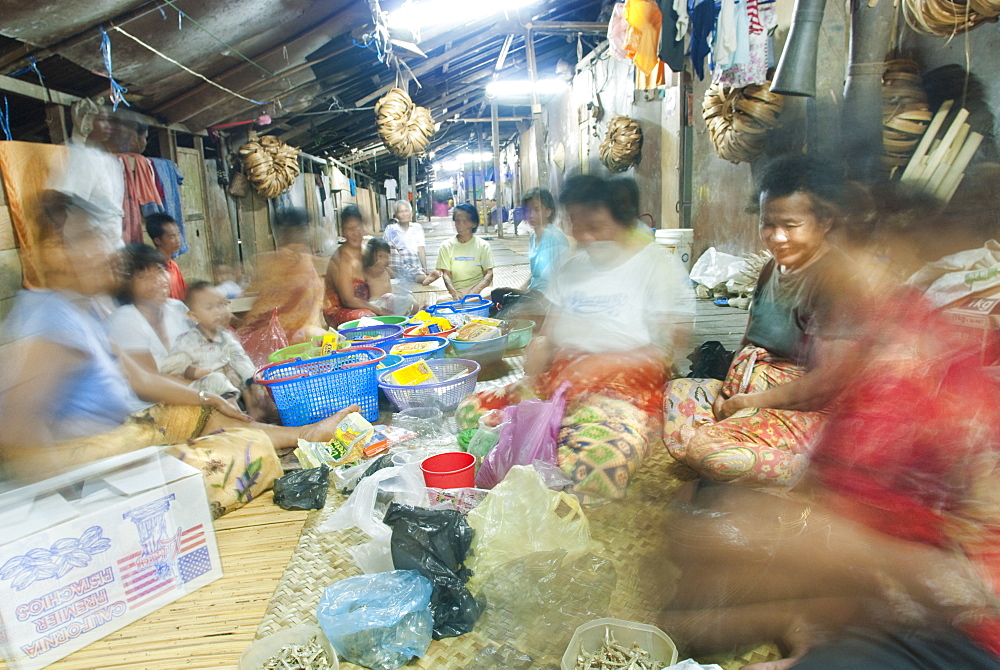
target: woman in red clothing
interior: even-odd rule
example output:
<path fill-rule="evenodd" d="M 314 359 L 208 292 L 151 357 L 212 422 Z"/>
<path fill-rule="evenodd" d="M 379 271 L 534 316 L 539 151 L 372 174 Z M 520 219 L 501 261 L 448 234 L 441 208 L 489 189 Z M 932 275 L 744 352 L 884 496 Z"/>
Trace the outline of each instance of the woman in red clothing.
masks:
<path fill-rule="evenodd" d="M 328 306 L 325 312 L 326 321 L 332 327 L 336 327 L 345 322 L 366 317 L 386 315 L 388 312 L 371 303 L 370 289 L 365 279 L 362 259 L 364 238 L 366 228 L 360 211 L 355 205 L 349 205 L 341 212 L 341 232 L 345 241 L 330 258 L 326 275 L 326 286 Z"/>

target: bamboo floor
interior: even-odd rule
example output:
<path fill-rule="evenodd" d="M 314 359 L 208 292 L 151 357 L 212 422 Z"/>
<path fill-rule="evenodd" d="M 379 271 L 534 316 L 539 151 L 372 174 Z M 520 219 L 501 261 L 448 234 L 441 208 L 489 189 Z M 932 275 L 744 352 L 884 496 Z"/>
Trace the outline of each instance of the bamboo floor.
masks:
<path fill-rule="evenodd" d="M 53 670 L 117 670 L 236 669 L 240 654 L 252 641 L 277 584 L 294 550 L 307 515 L 305 511 L 285 511 L 273 504 L 271 492 L 216 521 L 215 528 L 223 569 L 223 577 L 49 666 Z M 0 669 L 9 667 L 0 659 Z"/>

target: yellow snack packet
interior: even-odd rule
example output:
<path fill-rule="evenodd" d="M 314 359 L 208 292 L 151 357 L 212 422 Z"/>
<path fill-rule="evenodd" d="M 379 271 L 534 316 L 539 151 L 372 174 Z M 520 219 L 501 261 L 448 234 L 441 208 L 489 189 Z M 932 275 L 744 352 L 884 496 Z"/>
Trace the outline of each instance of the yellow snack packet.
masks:
<path fill-rule="evenodd" d="M 324 356 L 330 355 L 336 351 L 349 347 L 351 343 L 342 335 L 338 332 L 333 331 L 325 333 L 322 337 L 321 350 Z"/>
<path fill-rule="evenodd" d="M 425 361 L 421 360 L 414 363 L 397 369 L 389 374 L 389 378 L 393 384 L 400 385 L 416 385 L 428 383 L 433 383 L 438 381 L 435 375 Z"/>

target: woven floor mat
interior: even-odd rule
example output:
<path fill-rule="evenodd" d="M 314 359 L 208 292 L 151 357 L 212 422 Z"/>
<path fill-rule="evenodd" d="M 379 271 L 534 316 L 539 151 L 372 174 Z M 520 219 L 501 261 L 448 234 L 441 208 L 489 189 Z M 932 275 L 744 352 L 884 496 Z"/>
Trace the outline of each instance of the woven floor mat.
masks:
<path fill-rule="evenodd" d="M 592 536 L 605 545 L 598 558 L 613 565 L 616 578 L 611 594 L 591 593 L 576 575 L 565 576 L 565 584 L 554 583 L 554 592 L 580 592 L 580 598 L 569 608 L 558 606 L 558 615 L 500 607 L 488 608 L 471 634 L 432 642 L 426 655 L 405 666 L 431 669 L 500 667 L 475 661 L 480 652 L 489 647 L 526 653 L 532 660 L 522 667 L 534 669 L 558 669 L 559 660 L 577 626 L 599 615 L 654 624 L 663 605 L 670 600 L 677 582 L 676 572 L 664 558 L 666 539 L 663 532 L 666 506 L 686 477 L 662 447 L 640 469 L 625 501 L 587 510 Z M 315 623 L 315 609 L 324 589 L 338 580 L 361 573 L 347 548 L 369 540 L 359 529 L 325 534 L 318 529 L 346 498 L 332 490 L 326 508 L 309 514 L 296 548 L 257 631 L 258 638 L 300 623 Z M 710 659 L 727 670 L 736 670 L 745 664 L 781 658 L 773 645 L 765 645 L 740 656 Z M 476 387 L 480 390 L 508 382 L 520 376 L 521 358 L 508 359 L 509 372 Z M 341 662 L 341 668 L 352 670 L 358 666 Z M 514 668 L 523 666 L 509 662 L 503 666 Z"/>

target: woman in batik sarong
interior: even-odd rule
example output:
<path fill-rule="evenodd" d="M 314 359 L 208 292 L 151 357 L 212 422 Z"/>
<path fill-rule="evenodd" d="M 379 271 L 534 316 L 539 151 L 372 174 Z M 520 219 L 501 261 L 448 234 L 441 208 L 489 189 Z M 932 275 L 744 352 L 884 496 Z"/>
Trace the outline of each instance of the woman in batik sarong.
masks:
<path fill-rule="evenodd" d="M 831 243 L 827 236 L 840 222 L 846 182 L 840 165 L 805 156 L 788 156 L 777 159 L 767 168 L 759 187 L 760 237 L 773 257 L 763 268 L 753 297 L 743 349 L 737 353 L 724 381 L 680 379 L 669 383 L 666 392 L 664 438 L 671 455 L 710 479 L 759 486 L 790 486 L 800 477 L 808 461 L 808 448 L 825 421 L 823 412 L 837 393 L 838 367 L 846 361 L 854 341 L 863 287 L 850 257 Z"/>
<path fill-rule="evenodd" d="M 317 271 L 309 242 L 310 231 L 307 213 L 303 210 L 292 210 L 280 213 L 274 224 L 278 250 L 257 256 L 255 280 L 246 293 L 258 295 L 239 330 L 241 338 L 245 339 L 249 334 L 268 327 L 274 308 L 289 344 L 304 343 L 326 331 L 322 313 L 325 300 L 324 284 Z"/>
<path fill-rule="evenodd" d="M 689 281 L 682 264 L 636 230 L 639 192 L 634 181 L 622 178 L 606 179 L 591 175 L 578 175 L 568 179 L 560 197 L 578 248 L 552 277 L 547 295 L 553 306 L 542 337 L 534 339 L 527 355 L 524 380 L 497 390 L 474 394 L 461 403 L 457 415 L 461 429 L 475 428 L 480 417 L 489 412 L 531 398 L 548 399 L 565 382 L 569 382 L 568 401 L 559 437 L 559 466 L 573 479 L 575 491 L 588 503 L 622 497 L 631 478 L 654 442 L 659 442 L 663 390 L 675 349 L 690 323 L 693 304 Z"/>

